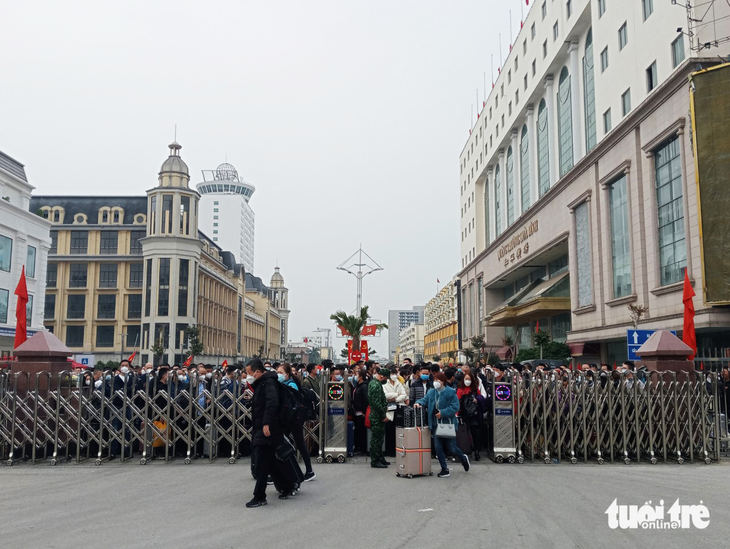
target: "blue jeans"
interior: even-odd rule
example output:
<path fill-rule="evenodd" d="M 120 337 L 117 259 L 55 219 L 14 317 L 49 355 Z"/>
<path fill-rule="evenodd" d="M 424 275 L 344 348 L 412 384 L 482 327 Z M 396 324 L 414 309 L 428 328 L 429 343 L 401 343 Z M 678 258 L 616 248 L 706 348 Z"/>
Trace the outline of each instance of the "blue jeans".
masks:
<path fill-rule="evenodd" d="M 456 438 L 443 438 L 435 436 L 433 438 L 436 453 L 442 470 L 448 469 L 447 463 L 445 455 L 444 446 L 448 448 L 451 454 L 459 458 L 463 464 L 466 458 L 466 457 L 456 444 Z"/>

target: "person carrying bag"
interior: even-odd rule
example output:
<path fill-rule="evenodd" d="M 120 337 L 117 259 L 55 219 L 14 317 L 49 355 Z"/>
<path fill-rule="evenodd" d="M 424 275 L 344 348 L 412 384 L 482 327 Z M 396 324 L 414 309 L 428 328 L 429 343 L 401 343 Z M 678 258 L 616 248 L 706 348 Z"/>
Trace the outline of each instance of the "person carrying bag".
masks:
<path fill-rule="evenodd" d="M 434 390 L 430 391 L 415 403 L 414 407 L 426 407 L 428 411 L 429 426 L 434 434 L 434 446 L 442 469 L 437 476 L 443 478 L 450 476 L 445 454 L 445 446 L 452 455 L 460 459 L 465 471 L 469 471 L 470 465 L 469 458 L 456 446 L 456 415 L 459 410 L 459 402 L 455 390 L 446 385 L 446 376 L 440 372 L 434 374 Z"/>

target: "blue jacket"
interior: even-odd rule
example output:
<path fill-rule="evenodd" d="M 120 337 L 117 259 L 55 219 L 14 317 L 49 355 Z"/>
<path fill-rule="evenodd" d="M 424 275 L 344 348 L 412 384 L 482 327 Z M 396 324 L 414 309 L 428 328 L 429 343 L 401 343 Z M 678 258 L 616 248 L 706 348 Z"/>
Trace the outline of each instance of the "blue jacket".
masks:
<path fill-rule="evenodd" d="M 455 390 L 449 387 L 445 387 L 441 392 L 434 389 L 427 392 L 425 396 L 417 401 L 418 404 L 427 408 L 429 420 L 429 426 L 432 432 L 435 432 L 437 421 L 436 414 L 440 409 L 441 415 L 441 422 L 445 423 L 448 422 L 455 424 L 457 423 L 456 415 L 460 407 L 456 392 Z M 437 405 L 437 397 L 438 399 L 438 408 Z"/>

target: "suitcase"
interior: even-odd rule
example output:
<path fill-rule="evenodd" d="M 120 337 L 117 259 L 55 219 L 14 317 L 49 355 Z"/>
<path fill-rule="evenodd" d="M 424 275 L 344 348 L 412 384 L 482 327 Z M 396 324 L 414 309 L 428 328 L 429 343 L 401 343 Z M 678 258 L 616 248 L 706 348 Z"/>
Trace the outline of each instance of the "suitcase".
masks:
<path fill-rule="evenodd" d="M 348 421 L 347 446 L 347 456 L 351 458 L 354 454 L 354 421 Z"/>
<path fill-rule="evenodd" d="M 425 426 L 425 414 L 416 413 L 412 417 L 413 421 L 418 423 L 418 426 L 410 427 L 396 427 L 396 475 L 400 477 L 404 476 L 408 478 L 423 475 L 432 475 L 431 466 L 431 432 L 429 427 Z"/>
<path fill-rule="evenodd" d="M 304 479 L 304 475 L 297 460 L 296 452 L 284 460 L 280 460 L 274 457 L 274 462 L 271 468 L 271 475 L 274 481 L 274 486 L 278 493 L 282 493 L 294 490 L 298 491 Z"/>
<path fill-rule="evenodd" d="M 467 425 L 461 422 L 457 427 L 456 439 L 456 443 L 458 447 L 464 454 L 468 455 L 472 453 L 473 449 L 473 443 L 471 434 Z"/>
<path fill-rule="evenodd" d="M 422 407 L 420 408 L 406 407 L 403 412 L 403 427 L 409 428 L 418 426 L 427 426 L 428 424 L 427 409 Z"/>

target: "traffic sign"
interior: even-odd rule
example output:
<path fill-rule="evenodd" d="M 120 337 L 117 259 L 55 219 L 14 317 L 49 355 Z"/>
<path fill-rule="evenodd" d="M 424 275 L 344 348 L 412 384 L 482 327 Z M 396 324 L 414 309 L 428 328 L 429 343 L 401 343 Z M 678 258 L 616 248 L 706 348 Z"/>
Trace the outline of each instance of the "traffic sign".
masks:
<path fill-rule="evenodd" d="M 635 353 L 649 338 L 653 334 L 658 330 L 649 330 L 631 329 L 627 331 L 628 360 L 633 361 L 638 361 L 642 359 Z M 675 330 L 669 330 L 673 335 L 677 335 Z"/>

